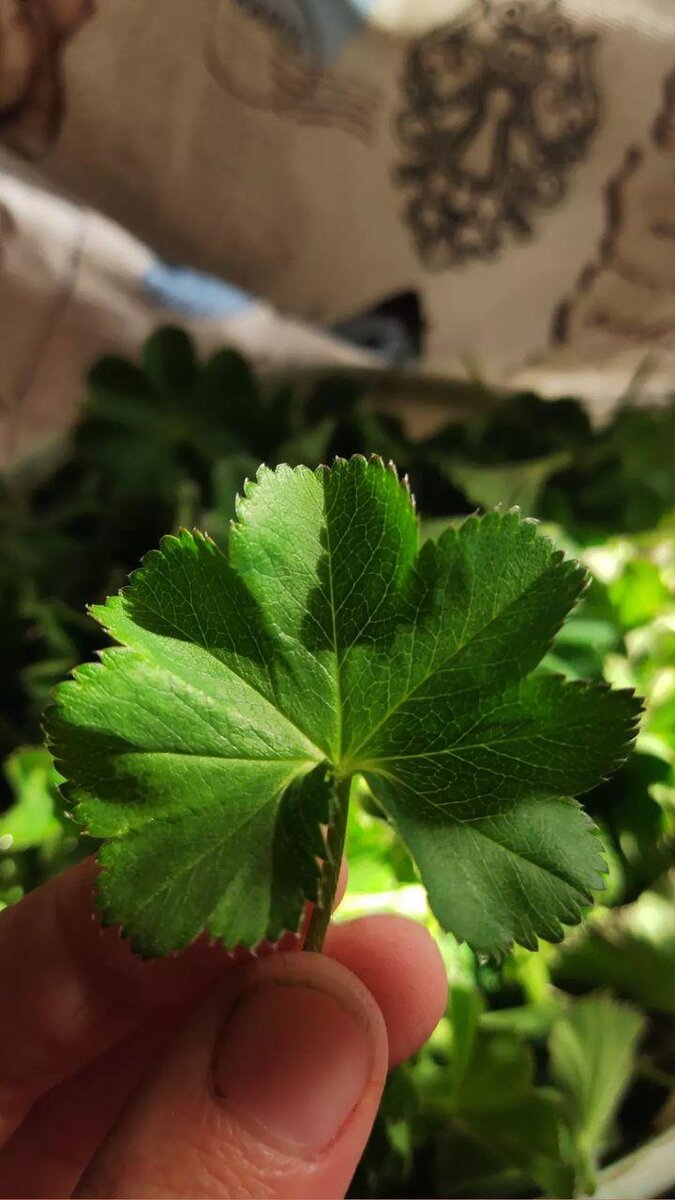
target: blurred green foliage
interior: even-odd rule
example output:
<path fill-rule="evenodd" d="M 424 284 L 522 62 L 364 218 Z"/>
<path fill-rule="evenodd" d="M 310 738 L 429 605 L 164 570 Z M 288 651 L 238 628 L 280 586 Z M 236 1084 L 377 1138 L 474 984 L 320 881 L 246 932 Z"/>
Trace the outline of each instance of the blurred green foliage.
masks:
<path fill-rule="evenodd" d="M 435 531 L 478 507 L 516 504 L 541 520 L 561 547 L 585 561 L 591 580 L 584 599 L 558 637 L 542 668 L 636 687 L 647 701 L 636 753 L 616 775 L 584 798 L 607 850 L 609 882 L 582 926 L 557 947 L 542 945 L 537 955 L 518 949 L 499 965 L 482 961 L 435 926 L 411 861 L 363 784 L 352 805 L 348 837 L 350 882 L 341 918 L 386 909 L 424 920 L 438 940 L 450 981 L 449 1010 L 426 1048 L 389 1078 L 379 1118 L 352 1187 L 354 1196 L 567 1196 L 590 1189 L 602 1164 L 642 1143 L 657 1128 L 675 1081 L 675 403 L 652 409 L 621 406 L 608 426 L 593 429 L 582 407 L 571 398 L 552 402 L 527 394 L 479 407 L 470 419 L 452 420 L 432 436 L 413 441 L 399 421 L 378 411 L 369 383 L 342 377 L 292 383 L 259 381 L 240 355 L 225 349 L 201 364 L 188 337 L 179 330 L 160 330 L 145 345 L 140 364 L 109 356 L 92 369 L 80 423 L 63 442 L 13 467 L 0 482 L 0 752 L 4 761 L 0 799 L 0 908 L 95 848 L 67 819 L 48 752 L 41 748 L 41 714 L 53 684 L 101 645 L 85 607 L 118 588 L 141 555 L 170 529 L 197 524 L 224 545 L 238 490 L 260 461 L 316 464 L 338 454 L 379 452 L 409 474 L 425 529 Z"/>

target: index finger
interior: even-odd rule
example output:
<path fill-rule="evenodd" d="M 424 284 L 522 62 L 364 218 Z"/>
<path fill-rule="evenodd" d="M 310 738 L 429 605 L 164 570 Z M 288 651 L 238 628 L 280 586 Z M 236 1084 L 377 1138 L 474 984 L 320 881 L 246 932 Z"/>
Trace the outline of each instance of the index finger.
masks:
<path fill-rule="evenodd" d="M 40 887 L 0 915 L 0 959 L 6 984 L 0 991 L 0 1027 L 5 1031 L 0 1067 L 0 1145 L 4 1144 L 39 1096 L 132 1032 L 159 1006 L 183 1005 L 197 998 L 233 962 L 233 956 L 202 939 L 180 955 L 146 963 L 136 957 L 115 928 L 102 929 L 93 912 L 94 861 L 90 858 Z"/>

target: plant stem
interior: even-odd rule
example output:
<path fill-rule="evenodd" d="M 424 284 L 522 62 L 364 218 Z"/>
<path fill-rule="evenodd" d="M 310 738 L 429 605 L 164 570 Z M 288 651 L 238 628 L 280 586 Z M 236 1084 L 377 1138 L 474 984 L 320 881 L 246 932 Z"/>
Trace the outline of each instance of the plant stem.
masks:
<path fill-rule="evenodd" d="M 659 1086 L 668 1089 L 672 1091 L 675 1087 L 675 1075 L 662 1069 L 656 1064 L 646 1055 L 639 1059 L 637 1065 L 639 1074 Z"/>
<path fill-rule="evenodd" d="M 178 533 L 181 528 L 192 529 L 198 521 L 200 510 L 200 493 L 198 485 L 192 480 L 186 477 L 179 481 L 175 503 L 174 524 L 174 532 Z"/>
<path fill-rule="evenodd" d="M 323 866 L 319 898 L 314 907 L 304 943 L 304 951 L 321 952 L 332 913 L 335 894 L 339 877 L 347 825 L 351 778 L 337 780 L 326 836 L 326 855 Z"/>

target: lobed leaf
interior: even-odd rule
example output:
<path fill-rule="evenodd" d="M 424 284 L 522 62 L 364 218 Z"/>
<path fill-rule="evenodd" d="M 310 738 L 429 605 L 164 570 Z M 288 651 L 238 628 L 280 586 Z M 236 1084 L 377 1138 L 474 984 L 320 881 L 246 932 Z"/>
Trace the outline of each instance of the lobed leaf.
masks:
<path fill-rule="evenodd" d="M 382 461 L 356 458 L 316 470 L 262 467 L 240 500 L 225 554 L 199 533 L 164 538 L 118 596 L 91 611 L 119 644 L 59 688 L 48 722 L 50 739 L 78 820 L 107 844 L 101 852 L 101 898 L 110 919 L 120 923 L 145 955 L 181 948 L 204 930 L 229 946 L 272 938 L 299 924 L 304 901 L 317 898 L 325 826 L 337 781 L 361 774 L 412 852 L 440 923 L 487 954 L 503 953 L 514 939 L 533 947 L 538 937 L 559 938 L 601 884 L 602 862 L 591 824 L 571 797 L 591 787 L 626 756 L 640 709 L 632 694 L 532 673 L 585 585 L 585 575 L 515 512 L 486 514 L 419 546 L 417 520 L 407 487 Z"/>

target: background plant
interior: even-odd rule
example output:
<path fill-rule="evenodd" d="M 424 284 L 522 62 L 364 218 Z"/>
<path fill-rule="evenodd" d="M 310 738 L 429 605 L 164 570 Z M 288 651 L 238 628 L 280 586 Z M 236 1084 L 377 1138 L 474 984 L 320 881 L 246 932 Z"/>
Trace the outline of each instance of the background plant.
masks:
<path fill-rule="evenodd" d="M 566 1194 L 588 1188 L 599 1165 L 633 1148 L 675 1117 L 671 1096 L 675 1080 L 675 408 L 620 408 L 610 425 L 595 431 L 575 400 L 548 402 L 527 394 L 495 405 L 487 399 L 469 422 L 452 422 L 432 437 L 413 442 L 398 421 L 378 414 L 368 383 L 341 378 L 299 383 L 259 382 L 239 357 L 226 350 L 200 365 L 185 334 L 163 330 L 147 344 L 141 365 L 108 358 L 92 369 L 82 420 L 71 437 L 11 469 L 0 488 L 0 607 L 4 634 L 0 650 L 0 744 L 4 764 L 0 849 L 0 903 L 7 904 L 93 847 L 62 814 L 51 760 L 41 748 L 40 715 L 53 685 L 101 646 L 101 635 L 83 610 L 118 588 L 140 557 L 167 529 L 196 524 L 225 544 L 236 486 L 260 462 L 320 462 L 336 454 L 382 452 L 409 473 L 423 519 L 436 530 L 480 507 L 517 503 L 592 571 L 593 584 L 556 643 L 546 664 L 569 675 L 634 686 L 648 701 L 636 753 L 612 780 L 584 798 L 602 832 L 611 866 L 608 890 L 598 895 L 585 927 L 556 948 L 543 943 L 538 954 L 517 950 L 495 968 L 439 930 L 430 915 L 413 865 L 366 795 L 352 809 L 348 834 L 351 880 L 344 916 L 386 907 L 426 920 L 440 942 L 452 987 L 449 1011 L 427 1049 L 391 1077 L 378 1123 L 354 1184 L 354 1195 L 436 1196 Z"/>

